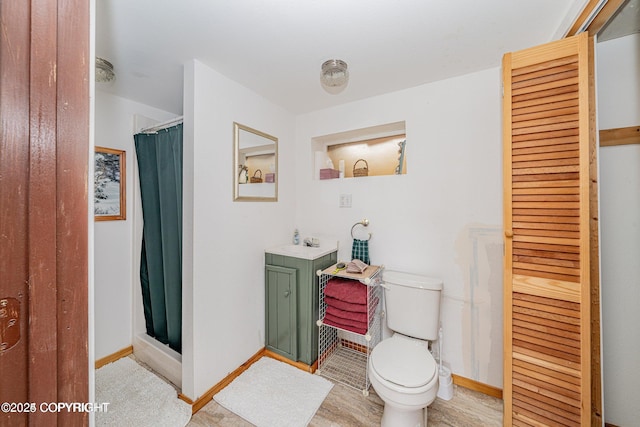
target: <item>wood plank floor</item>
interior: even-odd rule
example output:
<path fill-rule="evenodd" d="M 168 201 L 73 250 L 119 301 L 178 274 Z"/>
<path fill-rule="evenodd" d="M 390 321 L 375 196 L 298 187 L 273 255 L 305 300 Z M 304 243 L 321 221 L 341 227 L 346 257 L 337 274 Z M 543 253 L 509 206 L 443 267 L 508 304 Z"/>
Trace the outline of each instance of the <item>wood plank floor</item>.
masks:
<path fill-rule="evenodd" d="M 462 387 L 454 386 L 454 397 L 449 401 L 438 399 L 428 408 L 428 427 L 441 427 L 502 426 L 502 401 L 498 399 Z M 337 383 L 323 403 L 310 423 L 310 427 L 346 427 L 379 426 L 383 410 L 383 403 L 372 388 L 369 396 L 365 397 L 361 392 Z M 236 415 L 222 407 L 212 400 L 193 416 L 187 427 L 221 426 L 226 427 L 251 427 L 252 425 Z"/>
<path fill-rule="evenodd" d="M 454 385 L 454 396 L 449 402 L 438 398 L 428 407 L 428 427 L 502 427 L 502 417 L 503 411 L 502 400 L 474 391 Z M 369 397 L 363 396 L 362 392 L 343 385 L 336 383 L 310 423 L 309 427 L 360 427 L 379 426 L 383 410 L 383 402 L 371 387 Z M 212 426 L 229 427 L 249 427 L 253 425 L 211 400 L 201 410 L 194 414 L 187 427 L 208 427 Z M 132 359 L 153 372 L 147 365 L 136 359 L 134 355 L 129 355 Z M 160 375 L 154 372 L 158 376 L 173 386 L 179 391 L 174 385 Z"/>

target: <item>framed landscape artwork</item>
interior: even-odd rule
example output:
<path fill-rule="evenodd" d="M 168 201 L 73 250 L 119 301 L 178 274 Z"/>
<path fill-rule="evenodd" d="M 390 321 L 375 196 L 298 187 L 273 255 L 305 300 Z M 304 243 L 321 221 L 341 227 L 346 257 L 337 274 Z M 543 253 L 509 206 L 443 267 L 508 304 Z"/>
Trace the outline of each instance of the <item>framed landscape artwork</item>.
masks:
<path fill-rule="evenodd" d="M 126 152 L 123 150 L 119 150 L 101 147 L 95 147 L 94 191 L 94 213 L 96 221 L 119 220 L 126 220 Z"/>

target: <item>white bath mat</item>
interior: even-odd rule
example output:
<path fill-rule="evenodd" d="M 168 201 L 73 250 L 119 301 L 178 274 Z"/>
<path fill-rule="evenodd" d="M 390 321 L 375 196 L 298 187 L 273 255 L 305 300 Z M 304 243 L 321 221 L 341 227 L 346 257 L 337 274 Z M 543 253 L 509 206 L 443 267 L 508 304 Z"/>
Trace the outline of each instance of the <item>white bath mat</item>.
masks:
<path fill-rule="evenodd" d="M 334 385 L 330 381 L 286 364 L 267 357 L 263 357 L 252 365 L 225 388 L 214 396 L 214 400 L 222 406 L 255 425 L 259 427 L 306 427 Z"/>
<path fill-rule="evenodd" d="M 95 382 L 96 395 L 95 402 L 100 403 L 109 403 L 106 412 L 96 412 L 96 423 L 97 427 L 108 426 L 115 426 L 184 427 L 190 420 L 192 411 L 191 406 L 177 397 L 177 393 L 173 387 L 128 357 L 124 357 L 97 370 Z"/>

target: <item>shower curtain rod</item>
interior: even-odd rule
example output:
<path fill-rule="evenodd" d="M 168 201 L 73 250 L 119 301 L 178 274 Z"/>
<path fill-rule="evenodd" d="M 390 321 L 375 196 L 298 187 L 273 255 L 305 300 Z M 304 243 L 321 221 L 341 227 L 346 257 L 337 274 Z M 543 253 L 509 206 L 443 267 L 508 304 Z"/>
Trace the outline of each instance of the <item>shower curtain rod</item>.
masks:
<path fill-rule="evenodd" d="M 147 128 L 142 129 L 137 133 L 143 133 L 147 134 L 156 133 L 160 130 L 168 128 L 179 124 L 183 122 L 183 115 L 175 118 L 158 124 Z"/>

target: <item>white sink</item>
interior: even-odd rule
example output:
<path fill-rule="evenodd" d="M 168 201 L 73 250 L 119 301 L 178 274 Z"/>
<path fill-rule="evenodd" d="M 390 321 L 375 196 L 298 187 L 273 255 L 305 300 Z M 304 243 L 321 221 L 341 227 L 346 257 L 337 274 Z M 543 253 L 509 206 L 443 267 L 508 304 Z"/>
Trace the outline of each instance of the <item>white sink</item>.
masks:
<path fill-rule="evenodd" d="M 301 245 L 286 244 L 277 246 L 264 251 L 267 253 L 286 256 L 310 260 L 314 260 L 332 252 L 337 250 L 337 241 L 333 244 L 322 244 L 318 247 L 309 247 Z"/>

